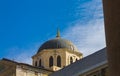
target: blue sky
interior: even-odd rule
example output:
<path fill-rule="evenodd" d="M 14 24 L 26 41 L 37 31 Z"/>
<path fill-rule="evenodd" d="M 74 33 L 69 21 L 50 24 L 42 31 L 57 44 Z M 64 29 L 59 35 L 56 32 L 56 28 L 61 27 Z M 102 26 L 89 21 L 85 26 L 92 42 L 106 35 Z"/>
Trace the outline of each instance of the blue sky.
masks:
<path fill-rule="evenodd" d="M 96 51 L 105 47 L 104 25 L 103 18 L 102 4 L 101 0 L 1 0 L 0 3 L 0 58 L 4 58 L 3 57 L 16 60 L 22 62 L 31 63 L 31 56 L 35 54 L 42 43 L 46 41 L 55 37 L 57 28 L 59 27 L 61 34 L 62 37 L 71 41 L 77 46 L 80 51 L 81 52 L 86 56 Z"/>

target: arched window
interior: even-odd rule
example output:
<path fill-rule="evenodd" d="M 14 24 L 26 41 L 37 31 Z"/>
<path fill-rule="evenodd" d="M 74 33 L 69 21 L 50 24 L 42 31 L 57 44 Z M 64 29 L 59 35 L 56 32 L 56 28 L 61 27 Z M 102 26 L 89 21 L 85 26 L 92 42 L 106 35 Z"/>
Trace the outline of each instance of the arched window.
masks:
<path fill-rule="evenodd" d="M 53 58 L 52 55 L 49 59 L 49 67 L 53 66 Z"/>
<path fill-rule="evenodd" d="M 77 61 L 78 61 L 77 57 L 76 60 Z"/>
<path fill-rule="evenodd" d="M 60 67 L 61 67 L 61 57 L 59 56 L 57 56 L 57 66 Z"/>
<path fill-rule="evenodd" d="M 41 58 L 39 61 L 39 67 L 41 67 Z"/>
<path fill-rule="evenodd" d="M 37 60 L 35 63 L 35 66 L 37 66 Z"/>
<path fill-rule="evenodd" d="M 70 64 L 73 63 L 73 59 L 74 58 L 70 57 Z"/>

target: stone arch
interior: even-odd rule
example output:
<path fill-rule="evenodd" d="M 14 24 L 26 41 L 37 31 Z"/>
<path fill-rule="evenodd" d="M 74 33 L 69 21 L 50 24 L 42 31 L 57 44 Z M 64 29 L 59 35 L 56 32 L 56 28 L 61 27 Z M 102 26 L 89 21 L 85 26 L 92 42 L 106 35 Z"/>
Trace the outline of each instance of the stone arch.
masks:
<path fill-rule="evenodd" d="M 43 66 L 42 65 L 42 62 L 40 58 L 39 63 L 39 67 Z"/>
<path fill-rule="evenodd" d="M 78 61 L 77 57 L 76 60 L 77 61 Z"/>
<path fill-rule="evenodd" d="M 50 56 L 49 61 L 49 67 L 52 67 L 53 65 L 54 60 L 52 56 Z"/>
<path fill-rule="evenodd" d="M 57 59 L 57 66 L 60 67 L 61 67 L 61 58 L 58 54 Z"/>
<path fill-rule="evenodd" d="M 73 63 L 73 59 L 74 58 L 70 57 L 70 64 Z"/>
<path fill-rule="evenodd" d="M 35 66 L 37 66 L 37 61 L 35 61 Z"/>

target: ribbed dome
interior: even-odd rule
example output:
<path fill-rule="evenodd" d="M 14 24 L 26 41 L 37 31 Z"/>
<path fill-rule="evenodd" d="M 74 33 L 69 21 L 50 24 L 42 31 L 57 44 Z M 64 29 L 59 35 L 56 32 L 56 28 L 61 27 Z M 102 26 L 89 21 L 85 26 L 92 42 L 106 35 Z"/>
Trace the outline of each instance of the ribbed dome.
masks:
<path fill-rule="evenodd" d="M 54 39 L 49 40 L 42 44 L 42 45 L 39 49 L 37 53 L 38 53 L 45 49 L 55 49 L 66 48 L 72 51 L 78 51 L 74 44 L 70 41 L 65 39 L 62 39 L 60 36 L 60 32 L 58 28 L 56 38 Z"/>
<path fill-rule="evenodd" d="M 43 45 L 39 48 L 38 52 L 42 51 L 44 49 L 53 49 L 66 48 L 72 51 L 78 51 L 74 44 L 68 40 L 64 39 L 58 37 L 58 38 L 53 39 L 49 40 L 42 44 Z"/>

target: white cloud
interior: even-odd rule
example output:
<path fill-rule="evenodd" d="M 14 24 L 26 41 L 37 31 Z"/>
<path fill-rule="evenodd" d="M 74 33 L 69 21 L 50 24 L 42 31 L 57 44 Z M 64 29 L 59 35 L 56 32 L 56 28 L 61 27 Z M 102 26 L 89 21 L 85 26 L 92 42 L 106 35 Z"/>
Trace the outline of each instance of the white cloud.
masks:
<path fill-rule="evenodd" d="M 100 0 L 93 0 L 82 4 L 79 4 L 81 5 L 77 7 L 76 12 L 77 15 L 74 15 L 78 17 L 78 20 L 76 21 L 72 24 L 71 25 L 71 26 L 64 31 L 64 37 L 68 39 L 69 39 L 76 44 L 78 48 L 84 55 L 85 56 L 86 56 L 105 47 L 106 46 L 105 41 L 104 26 L 103 15 L 102 8 L 102 4 Z M 83 19 L 82 21 L 79 19 Z M 82 16 L 83 18 L 80 17 Z"/>
<path fill-rule="evenodd" d="M 103 10 L 102 5 L 102 0 L 88 0 L 90 1 L 82 0 L 78 0 L 78 2 L 76 2 L 80 4 L 76 4 L 78 5 L 77 6 L 75 10 L 76 12 L 75 16 L 79 19 L 81 19 L 78 21 L 84 21 L 82 22 L 87 21 L 88 21 L 95 18 L 101 18 L 102 17 L 103 19 L 103 13 L 102 8 Z"/>
<path fill-rule="evenodd" d="M 103 19 L 97 19 L 99 20 L 91 21 L 85 25 L 81 25 L 78 23 L 77 22 L 75 26 L 72 26 L 67 29 L 66 30 L 64 33 L 64 38 L 69 39 L 73 42 L 74 42 L 74 43 L 78 48 L 84 55 L 85 56 L 86 56 L 105 47 L 106 46 L 105 43 L 105 36 L 104 32 Z"/>

